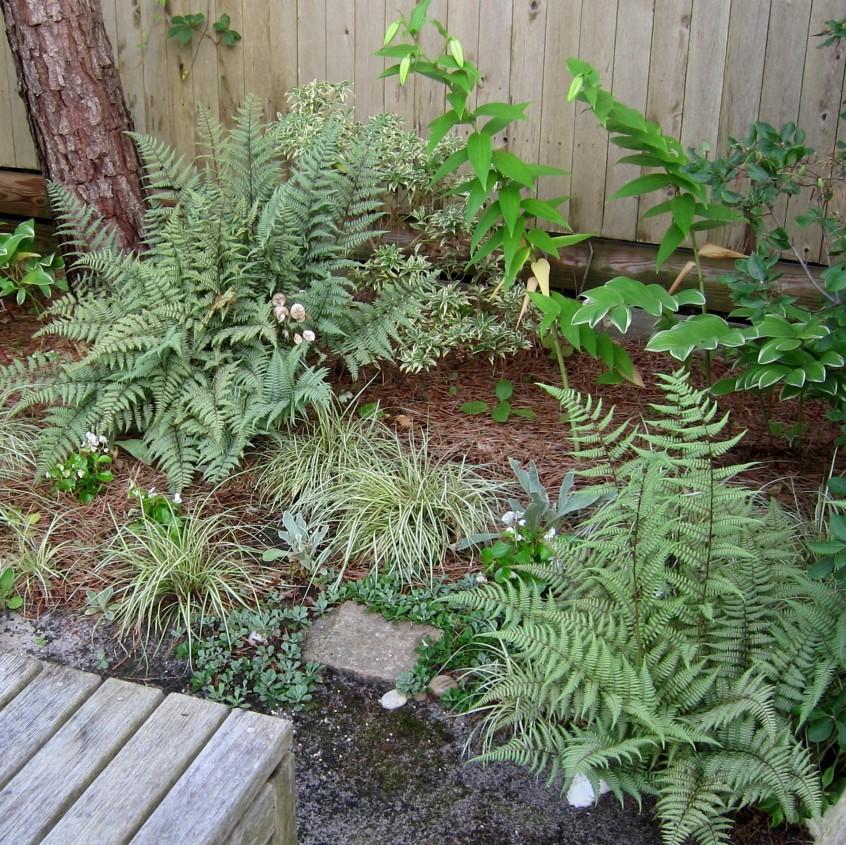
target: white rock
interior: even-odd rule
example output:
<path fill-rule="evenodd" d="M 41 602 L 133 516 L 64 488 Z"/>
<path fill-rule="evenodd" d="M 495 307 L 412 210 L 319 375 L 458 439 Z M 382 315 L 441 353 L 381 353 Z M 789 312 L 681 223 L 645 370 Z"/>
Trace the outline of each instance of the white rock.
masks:
<path fill-rule="evenodd" d="M 391 710 L 397 709 L 405 705 L 408 700 L 407 696 L 396 689 L 392 689 L 380 698 L 380 704 L 384 709 Z"/>
<path fill-rule="evenodd" d="M 596 801 L 596 796 L 590 782 L 586 776 L 582 774 L 577 774 L 574 778 L 567 792 L 567 800 L 570 806 L 577 808 L 585 808 L 594 805 Z M 600 781 L 600 796 L 605 794 L 611 789 L 605 781 Z"/>

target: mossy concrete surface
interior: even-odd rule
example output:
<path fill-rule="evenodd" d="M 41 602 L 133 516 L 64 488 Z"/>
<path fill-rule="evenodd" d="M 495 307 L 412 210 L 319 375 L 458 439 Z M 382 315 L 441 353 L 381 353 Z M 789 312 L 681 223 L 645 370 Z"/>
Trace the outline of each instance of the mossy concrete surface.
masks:
<path fill-rule="evenodd" d="M 498 764 L 485 767 L 466 762 L 465 744 L 470 738 L 471 721 L 466 717 L 451 717 L 433 702 L 411 703 L 396 711 L 386 711 L 378 705 L 379 692 L 367 684 L 329 672 L 311 710 L 295 715 L 295 754 L 297 769 L 299 845 L 660 845 L 658 827 L 632 803 L 623 808 L 608 795 L 595 807 L 578 811 L 568 808 L 556 785 L 548 787 L 517 766 Z"/>

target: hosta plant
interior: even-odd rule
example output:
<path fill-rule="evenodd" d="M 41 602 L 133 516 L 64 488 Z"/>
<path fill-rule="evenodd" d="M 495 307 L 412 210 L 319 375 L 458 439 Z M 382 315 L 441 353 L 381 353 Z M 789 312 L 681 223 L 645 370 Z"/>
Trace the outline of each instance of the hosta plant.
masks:
<path fill-rule="evenodd" d="M 43 256 L 36 251 L 34 220 L 28 220 L 18 224 L 12 233 L 0 233 L 0 300 L 5 297 L 13 297 L 19 306 L 34 295 L 36 300 L 42 302 L 50 297 L 54 291 L 67 291 L 67 283 L 63 276 L 56 273 L 63 268 L 62 258 L 57 254 Z"/>
<path fill-rule="evenodd" d="M 573 423 L 581 481 L 609 499 L 572 532 L 558 536 L 554 559 L 517 568 L 530 577 L 485 585 L 452 601 L 510 623 L 488 637 L 499 657 L 483 672 L 484 760 L 512 760 L 569 784 L 579 773 L 588 777 L 597 795 L 603 779 L 618 797 L 655 795 L 664 845 L 728 843 L 733 810 L 752 804 L 775 801 L 790 821 L 821 809 L 819 772 L 793 721 L 804 724 L 818 706 L 846 652 L 846 639 L 839 621 L 844 601 L 837 591 L 808 577 L 799 521 L 739 482 L 742 467 L 723 460 L 743 435 L 725 438 L 726 417 L 680 373 L 662 377 L 665 398 L 641 425 L 620 425 L 600 402 L 551 387 Z"/>

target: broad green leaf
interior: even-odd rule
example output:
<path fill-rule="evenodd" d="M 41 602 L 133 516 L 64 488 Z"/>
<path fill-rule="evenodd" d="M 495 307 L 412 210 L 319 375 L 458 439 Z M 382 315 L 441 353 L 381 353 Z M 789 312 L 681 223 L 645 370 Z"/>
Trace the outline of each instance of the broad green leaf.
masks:
<path fill-rule="evenodd" d="M 520 216 L 521 202 L 519 189 L 513 186 L 507 186 L 499 192 L 498 200 L 501 213 L 507 229 L 509 233 L 513 234 L 518 220 Z"/>
<path fill-rule="evenodd" d="M 461 412 L 470 415 L 479 415 L 488 412 L 489 408 L 487 403 L 480 401 L 472 401 L 462 404 L 460 407 Z"/>
<path fill-rule="evenodd" d="M 648 174 L 637 178 L 626 184 L 613 195 L 612 199 L 624 198 L 634 196 L 640 196 L 672 186 L 674 183 L 673 179 L 667 174 L 659 173 L 657 174 Z"/>
<path fill-rule="evenodd" d="M 672 199 L 670 203 L 673 222 L 678 229 L 682 232 L 683 238 L 688 235 L 694 219 L 696 203 L 693 197 L 688 194 L 680 194 Z"/>
<path fill-rule="evenodd" d="M 506 177 L 523 185 L 530 188 L 535 184 L 535 179 L 529 167 L 517 156 L 506 150 L 497 150 L 492 153 L 492 161 L 495 168 Z"/>
<path fill-rule="evenodd" d="M 479 132 L 474 132 L 467 138 L 467 157 L 476 176 L 482 185 L 487 187 L 491 168 L 492 156 L 491 140 L 489 135 Z"/>
<path fill-rule="evenodd" d="M 685 238 L 685 235 L 674 222 L 670 226 L 664 236 L 660 245 L 656 259 L 656 267 L 659 268 L 668 260 Z"/>
<path fill-rule="evenodd" d="M 507 422 L 511 414 L 511 404 L 507 401 L 502 401 L 491 411 L 491 418 L 498 423 L 503 423 Z"/>
<path fill-rule="evenodd" d="M 495 394 L 498 400 L 503 401 L 510 399 L 513 394 L 513 383 L 509 380 L 505 379 L 501 379 L 496 383 L 495 390 Z"/>

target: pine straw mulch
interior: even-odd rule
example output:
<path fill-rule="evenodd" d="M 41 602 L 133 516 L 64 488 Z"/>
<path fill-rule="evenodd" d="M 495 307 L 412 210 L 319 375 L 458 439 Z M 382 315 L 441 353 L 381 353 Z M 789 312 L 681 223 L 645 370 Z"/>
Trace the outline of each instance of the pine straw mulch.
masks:
<path fill-rule="evenodd" d="M 560 385 L 557 366 L 542 349 L 535 349 L 492 364 L 485 359 L 447 360 L 430 372 L 410 376 L 390 368 L 380 371 L 362 394 L 361 402 L 377 401 L 389 417 L 427 432 L 431 446 L 439 452 L 490 466 L 492 470 L 510 477 L 509 456 L 525 463 L 533 459 L 545 484 L 557 487 L 566 472 L 577 466 L 558 402 L 535 384 Z M 827 474 L 839 428 L 825 419 L 826 407 L 820 403 L 806 403 L 805 414 L 808 430 L 804 443 L 792 449 L 769 433 L 763 409 L 754 393 L 740 393 L 719 398 L 719 410 L 731 413 L 726 436 L 746 430 L 744 440 L 726 457 L 730 462 L 757 463 L 745 476 L 749 482 L 767 487 L 768 492 L 793 503 L 795 495 L 812 506 L 813 498 Z M 665 356 L 647 353 L 634 344 L 625 344 L 645 383 L 643 389 L 630 384 L 600 386 L 595 383 L 602 367 L 585 355 L 575 355 L 567 361 L 571 387 L 600 397 L 607 406 L 613 405 L 620 420 L 654 416 L 648 404 L 663 401 L 655 374 L 673 372 L 675 362 Z M 514 386 L 513 407 L 529 407 L 538 415 L 534 421 L 513 416 L 507 423 L 496 423 L 487 415 L 468 415 L 459 410 L 465 402 L 479 400 L 495 405 L 494 388 L 498 378 L 510 379 Z M 773 419 L 787 427 L 797 421 L 798 403 L 776 403 L 771 413 Z M 729 370 L 724 362 L 713 363 L 713 378 L 720 378 Z M 702 387 L 703 376 L 694 368 L 692 381 Z"/>
<path fill-rule="evenodd" d="M 409 375 L 389 366 L 377 372 L 365 386 L 339 384 L 338 389 L 361 390 L 359 402 L 379 401 L 386 422 L 413 437 L 425 432 L 432 450 L 441 455 L 486 465 L 492 473 L 511 479 L 510 458 L 537 464 L 543 483 L 556 488 L 566 472 L 576 466 L 558 403 L 535 384 L 558 384 L 558 367 L 540 347 L 494 363 L 482 358 L 448 358 L 431 372 Z M 130 479 L 143 488 L 167 489 L 163 475 L 120 452 L 114 465 L 116 480 L 92 504 L 83 507 L 70 498 L 53 496 L 46 485 L 36 487 L 30 482 L 7 485 L 1 497 L 24 512 L 41 511 L 44 524 L 55 516 L 61 521 L 54 539 L 68 544 L 61 550 L 69 573 L 68 583 L 52 597 L 50 603 L 81 605 L 86 589 L 98 589 L 104 585 L 92 572 L 101 549 L 113 531 L 114 523 L 123 524 L 130 519 L 136 502 L 126 494 Z M 810 429 L 803 446 L 791 449 L 768 433 L 762 409 L 753 394 L 739 394 L 720 398 L 720 410 L 732 412 L 729 432 L 748 431 L 743 441 L 726 460 L 757 463 L 746 475 L 749 481 L 762 486 L 791 506 L 802 505 L 809 511 L 827 472 L 838 429 L 825 419 L 825 407 L 811 402 L 804 411 Z M 620 419 L 649 415 L 648 403 L 662 401 L 654 374 L 674 370 L 674 362 L 664 356 L 648 354 L 635 344 L 626 344 L 646 387 L 625 384 L 609 387 L 595 385 L 601 368 L 585 355 L 574 355 L 568 362 L 571 385 L 613 404 Z M 278 524 L 279 515 L 260 501 L 251 469 L 258 457 L 253 453 L 245 462 L 244 471 L 214 490 L 200 483 L 185 495 L 186 511 L 201 504 L 205 514 L 231 509 L 233 522 L 259 530 Z M 53 338 L 33 339 L 38 319 L 18 314 L 12 321 L 0 324 L 0 356 L 21 357 L 37 349 L 73 354 L 64 343 Z M 514 384 L 513 406 L 532 408 L 538 417 L 534 421 L 516 417 L 501 425 L 486 415 L 470 416 L 459 410 L 462 404 L 475 399 L 495 404 L 494 387 L 499 378 L 509 378 Z M 786 427 L 796 421 L 797 403 L 776 404 L 772 416 Z M 443 565 L 446 575 L 459 577 L 467 572 L 467 560 L 448 558 Z M 349 577 L 362 577 L 368 570 L 366 563 L 348 570 Z M 725 363 L 714 363 L 715 377 L 726 371 Z"/>

